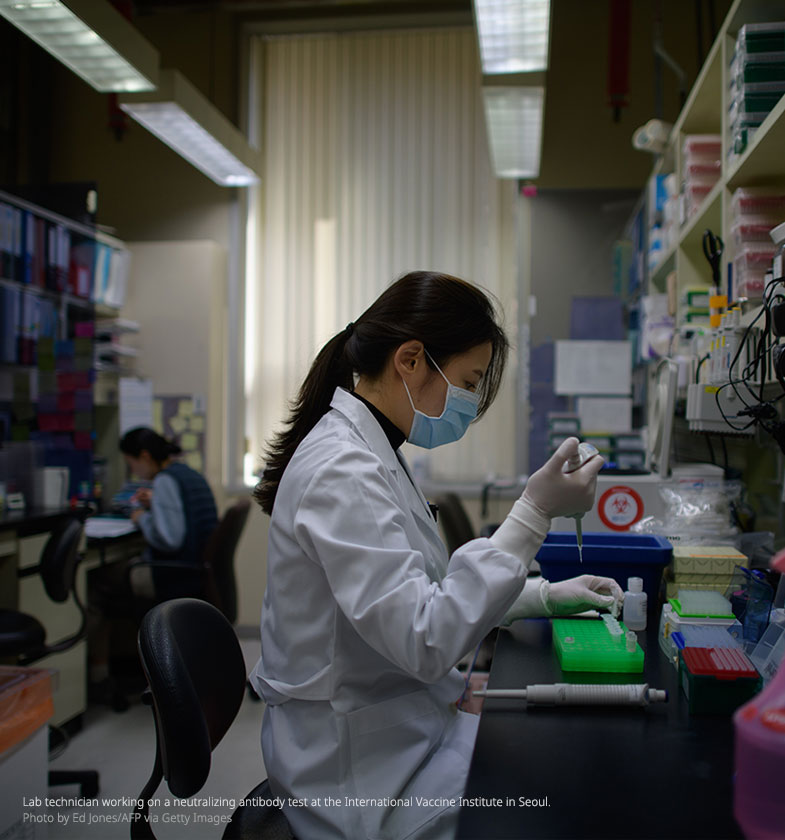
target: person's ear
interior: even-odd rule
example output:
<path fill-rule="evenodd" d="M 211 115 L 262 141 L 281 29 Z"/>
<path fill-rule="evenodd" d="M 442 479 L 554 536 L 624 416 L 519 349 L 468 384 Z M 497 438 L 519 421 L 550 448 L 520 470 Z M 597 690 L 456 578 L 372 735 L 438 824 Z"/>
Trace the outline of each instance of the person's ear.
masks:
<path fill-rule="evenodd" d="M 396 350 L 393 356 L 393 366 L 397 373 L 407 382 L 411 383 L 426 367 L 426 363 L 423 343 L 418 340 L 410 340 L 399 346 Z"/>

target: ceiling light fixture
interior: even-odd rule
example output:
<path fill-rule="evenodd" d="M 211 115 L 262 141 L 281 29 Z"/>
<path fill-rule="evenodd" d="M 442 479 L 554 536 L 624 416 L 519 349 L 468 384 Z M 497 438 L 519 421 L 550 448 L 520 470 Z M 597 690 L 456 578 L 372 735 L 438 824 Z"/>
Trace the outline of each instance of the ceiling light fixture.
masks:
<path fill-rule="evenodd" d="M 544 99 L 544 87 L 521 87 L 487 86 L 482 88 L 491 156 L 496 176 L 500 178 L 534 178 L 539 175 Z"/>
<path fill-rule="evenodd" d="M 0 0 L 0 14 L 73 71 L 99 92 L 144 91 L 156 89 L 160 54 L 107 0 Z"/>
<path fill-rule="evenodd" d="M 483 73 L 487 75 L 547 70 L 550 14 L 550 0 L 474 0 L 473 4 L 478 35 Z"/>
<path fill-rule="evenodd" d="M 119 107 L 219 185 L 233 187 L 242 187 L 257 183 L 260 164 L 259 152 L 251 146 L 241 132 L 179 72 L 169 69 L 160 72 L 157 92 L 121 95 L 119 99 Z"/>

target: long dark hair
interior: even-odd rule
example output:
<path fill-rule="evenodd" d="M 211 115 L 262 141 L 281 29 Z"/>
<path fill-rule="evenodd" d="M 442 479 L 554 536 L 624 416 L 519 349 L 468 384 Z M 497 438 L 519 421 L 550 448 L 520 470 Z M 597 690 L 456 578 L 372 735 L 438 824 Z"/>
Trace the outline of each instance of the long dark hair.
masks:
<path fill-rule="evenodd" d="M 180 446 L 168 440 L 150 428 L 144 427 L 138 427 L 127 431 L 120 441 L 119 448 L 122 453 L 134 457 L 139 457 L 142 451 L 148 451 L 153 460 L 159 465 L 165 462 L 171 456 L 180 454 L 182 450 Z"/>
<path fill-rule="evenodd" d="M 351 325 L 327 342 L 316 357 L 290 409 L 285 428 L 268 443 L 264 473 L 254 492 L 254 497 L 265 512 L 271 513 L 280 481 L 284 471 L 299 444 L 328 410 L 335 388 L 340 386 L 353 391 L 354 374 L 374 379 L 381 375 L 392 353 L 408 340 L 420 340 L 440 368 L 451 358 L 489 341 L 493 347 L 490 364 L 479 386 L 478 418 L 488 409 L 497 394 L 506 362 L 508 342 L 491 299 L 478 287 L 456 277 L 439 273 L 419 271 L 407 274 L 388 287 L 370 307 Z"/>

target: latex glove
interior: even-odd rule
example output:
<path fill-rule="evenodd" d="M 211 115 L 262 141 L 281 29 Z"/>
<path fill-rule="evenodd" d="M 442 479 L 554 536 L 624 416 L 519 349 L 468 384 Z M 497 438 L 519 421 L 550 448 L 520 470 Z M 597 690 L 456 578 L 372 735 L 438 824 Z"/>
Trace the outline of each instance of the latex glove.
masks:
<path fill-rule="evenodd" d="M 563 472 L 564 464 L 577 455 L 579 442 L 577 438 L 571 436 L 561 444 L 549 461 L 531 476 L 527 482 L 522 498 L 528 499 L 531 504 L 549 517 L 572 516 L 589 511 L 594 503 L 596 488 L 596 477 L 605 462 L 600 455 L 593 456 L 578 469 L 568 473 Z"/>
<path fill-rule="evenodd" d="M 506 518 L 490 538 L 496 547 L 521 559 L 528 568 L 551 526 L 551 517 L 585 512 L 592 506 L 596 489 L 596 476 L 605 461 L 597 454 L 577 470 L 568 474 L 562 472 L 563 465 L 578 452 L 578 438 L 568 438 L 561 445 L 547 463 L 530 477 L 523 493 Z"/>
<path fill-rule="evenodd" d="M 610 608 L 615 601 L 621 602 L 623 598 L 623 591 L 617 582 L 611 578 L 588 575 L 582 575 L 575 578 L 553 583 L 542 581 L 541 594 L 547 615 L 569 615 L 591 609 Z"/>
<path fill-rule="evenodd" d="M 541 578 L 526 579 L 525 586 L 505 615 L 501 623 L 504 627 L 516 620 L 525 618 L 542 617 L 552 615 L 547 605 L 546 596 L 549 590 L 549 583 Z"/>

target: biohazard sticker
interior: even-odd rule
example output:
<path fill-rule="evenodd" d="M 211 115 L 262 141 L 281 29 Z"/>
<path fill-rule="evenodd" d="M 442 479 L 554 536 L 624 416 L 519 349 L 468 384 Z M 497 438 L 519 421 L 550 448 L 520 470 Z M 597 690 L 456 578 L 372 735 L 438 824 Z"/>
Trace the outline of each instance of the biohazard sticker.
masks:
<path fill-rule="evenodd" d="M 598 514 L 605 526 L 615 531 L 626 531 L 635 523 L 643 517 L 644 507 L 641 497 L 633 488 L 623 485 L 611 487 L 603 493 L 598 503 Z"/>

